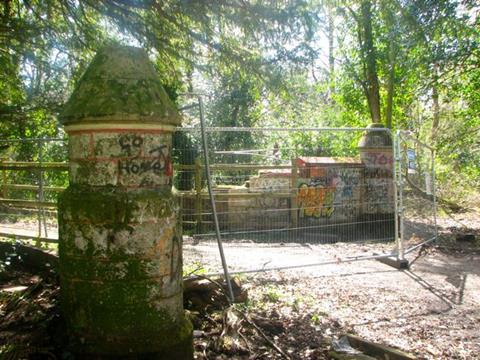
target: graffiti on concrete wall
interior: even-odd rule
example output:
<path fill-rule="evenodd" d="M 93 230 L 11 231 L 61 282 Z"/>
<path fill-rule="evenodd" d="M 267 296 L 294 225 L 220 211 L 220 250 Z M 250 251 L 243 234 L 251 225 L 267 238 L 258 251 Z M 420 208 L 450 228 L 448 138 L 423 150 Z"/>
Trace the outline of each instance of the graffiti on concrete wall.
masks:
<path fill-rule="evenodd" d="M 334 168 L 323 169 L 324 176 L 310 179 L 305 179 L 301 180 L 298 187 L 297 202 L 300 217 L 325 218 L 330 218 L 334 213 L 341 217 L 354 217 L 357 213 L 355 203 L 359 197 L 359 191 L 361 179 L 361 169 L 355 168 L 343 168 L 338 167 Z"/>
<path fill-rule="evenodd" d="M 278 197 L 269 192 L 265 193 L 261 196 L 255 196 L 241 188 L 234 188 L 230 190 L 237 194 L 245 191 L 245 197 L 236 196 L 228 199 L 228 224 L 229 228 L 240 229 L 255 229 L 268 228 L 275 224 L 282 226 L 288 225 L 289 221 L 289 200 L 288 196 L 284 197 Z"/>
<path fill-rule="evenodd" d="M 269 177 L 257 176 L 253 176 L 249 178 L 250 186 L 250 191 L 271 191 L 288 190 L 290 187 L 290 181 L 291 183 L 290 177 Z"/>
<path fill-rule="evenodd" d="M 360 200 L 360 196 L 362 176 L 362 169 L 354 168 L 338 168 L 335 173 L 334 181 L 336 190 L 335 193 L 334 205 L 336 213 L 340 216 L 347 219 L 354 219 L 358 214 L 358 204 Z"/>
<path fill-rule="evenodd" d="M 347 169 L 335 169 L 336 171 L 335 175 L 333 178 L 333 182 L 336 188 L 336 200 L 341 201 L 347 200 L 351 199 L 354 195 L 354 189 L 359 186 L 360 178 L 360 174 L 358 170 L 345 168 Z"/>
<path fill-rule="evenodd" d="M 317 218 L 322 217 L 329 217 L 333 214 L 334 210 L 335 187 L 324 187 L 318 184 L 315 179 L 308 183 L 303 183 L 298 187 L 297 202 L 300 212 L 300 217 L 313 217 Z"/>

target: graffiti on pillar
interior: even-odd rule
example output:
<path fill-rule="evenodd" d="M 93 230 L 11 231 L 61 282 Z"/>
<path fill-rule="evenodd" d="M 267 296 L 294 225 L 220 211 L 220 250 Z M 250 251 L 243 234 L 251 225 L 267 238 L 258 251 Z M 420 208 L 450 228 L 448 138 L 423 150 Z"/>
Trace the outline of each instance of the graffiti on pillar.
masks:
<path fill-rule="evenodd" d="M 158 174 L 164 171 L 166 176 L 173 176 L 173 166 L 169 156 L 169 151 L 167 145 L 162 145 L 152 150 L 151 149 L 149 153 L 156 158 L 151 162 L 151 168 L 154 173 Z"/>
<path fill-rule="evenodd" d="M 367 166 L 380 167 L 387 168 L 392 166 L 393 162 L 393 157 L 391 153 L 379 152 L 368 152 L 365 154 L 365 158 L 364 160 Z"/>
<path fill-rule="evenodd" d="M 368 212 L 373 213 L 388 213 L 393 212 L 393 189 L 392 180 L 384 178 L 385 179 L 367 179 L 365 186 L 365 202 Z"/>
<path fill-rule="evenodd" d="M 377 167 L 369 167 L 365 168 L 365 176 L 369 178 L 392 178 L 393 176 L 392 169 Z"/>
<path fill-rule="evenodd" d="M 393 212 L 393 171 L 394 165 L 392 151 L 379 151 L 369 151 L 365 153 L 363 158 L 366 165 L 365 172 L 364 211 L 370 214 L 381 214 Z"/>
<path fill-rule="evenodd" d="M 123 153 L 127 156 L 132 156 L 139 153 L 141 149 L 143 142 L 143 138 L 137 135 L 133 134 L 125 134 L 121 136 L 120 136 L 118 140 L 118 145 L 119 143 L 122 153 Z"/>
<path fill-rule="evenodd" d="M 169 150 L 167 145 L 161 145 L 149 151 L 148 156 L 141 158 L 137 156 L 133 158 L 125 160 L 120 160 L 118 163 L 119 174 L 127 174 L 142 175 L 150 172 L 159 175 L 163 174 L 167 176 L 172 176 L 173 172 L 173 166 L 169 154 Z M 132 156 L 132 154 L 140 152 L 144 140 L 139 135 L 126 134 L 119 137 L 118 142 L 123 152 L 128 156 Z"/>

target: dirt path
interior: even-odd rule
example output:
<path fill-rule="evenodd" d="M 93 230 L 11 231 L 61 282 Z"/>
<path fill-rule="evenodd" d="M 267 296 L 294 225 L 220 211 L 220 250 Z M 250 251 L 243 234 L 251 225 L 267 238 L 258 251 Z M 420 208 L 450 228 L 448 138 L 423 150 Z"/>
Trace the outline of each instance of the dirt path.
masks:
<path fill-rule="evenodd" d="M 337 259 L 334 264 L 308 268 L 260 273 L 248 276 L 247 284 L 251 287 L 252 307 L 263 308 L 267 312 L 274 308 L 287 319 L 295 312 L 302 314 L 302 321 L 306 326 L 315 329 L 317 322 L 324 318 L 334 319 L 339 325 L 339 329 L 332 329 L 330 336 L 339 336 L 338 330 L 354 332 L 368 340 L 385 344 L 410 352 L 423 359 L 471 359 L 480 358 L 480 287 L 480 255 L 474 251 L 445 251 L 443 246 L 430 248 L 426 251 L 418 249 L 407 256 L 412 265 L 409 270 L 400 271 L 374 260 L 346 263 L 339 260 L 347 258 L 353 254 L 368 255 L 375 251 L 387 251 L 392 248 L 392 244 L 342 244 L 301 246 L 297 244 L 271 245 L 233 244 L 226 244 L 226 253 L 230 269 L 236 270 L 254 267 L 282 266 Z M 198 261 L 209 264 L 219 263 L 215 244 L 187 245 L 185 254 L 188 260 L 193 248 Z M 290 349 L 293 354 L 304 354 L 300 358 L 316 358 L 308 355 L 311 344 L 307 343 L 304 349 Z M 318 327 L 319 335 L 325 336 L 325 327 Z M 315 338 L 315 331 L 307 337 Z M 295 338 L 302 338 L 302 334 L 295 334 Z"/>
<path fill-rule="evenodd" d="M 414 353 L 422 358 L 433 359 L 470 359 L 479 358 L 480 346 L 480 255 L 449 255 L 433 251 L 416 260 L 408 271 L 399 271 L 377 262 L 372 261 L 347 265 L 342 263 L 334 269 L 305 273 L 305 277 L 293 275 L 289 282 L 295 285 L 295 296 L 313 298 L 312 310 L 336 318 L 343 328 L 348 329 L 369 340 L 387 344 Z"/>
<path fill-rule="evenodd" d="M 409 270 L 400 271 L 376 261 L 366 261 L 347 263 L 339 261 L 329 265 L 276 272 L 261 273 L 249 276 L 247 282 L 251 288 L 252 308 L 261 309 L 267 314 L 278 314 L 287 322 L 294 318 L 295 325 L 288 329 L 289 335 L 281 336 L 278 340 L 294 358 L 305 359 L 323 358 L 312 351 L 325 336 L 334 338 L 343 332 L 353 332 L 368 340 L 385 344 L 413 353 L 421 359 L 480 359 L 480 225 L 478 212 L 440 219 L 438 243 L 426 250 L 418 249 L 407 256 L 411 264 Z M 346 258 L 354 254 L 367 255 L 377 252 L 389 252 L 395 245 L 388 244 L 338 244 L 320 245 L 278 244 L 274 245 L 260 244 L 226 244 L 226 255 L 232 269 L 240 269 L 259 265 L 265 262 L 269 266 L 278 266 Z M 455 239 L 466 233 L 476 235 L 476 242 L 460 242 Z M 202 256 L 209 256 L 200 250 Z"/>

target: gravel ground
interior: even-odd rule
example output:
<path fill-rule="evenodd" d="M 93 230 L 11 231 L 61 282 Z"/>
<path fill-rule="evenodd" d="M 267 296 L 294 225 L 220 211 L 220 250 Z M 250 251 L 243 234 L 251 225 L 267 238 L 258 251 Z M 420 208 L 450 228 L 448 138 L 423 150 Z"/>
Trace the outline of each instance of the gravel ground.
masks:
<path fill-rule="evenodd" d="M 412 266 L 407 270 L 397 270 L 378 261 L 345 262 L 350 256 L 387 252 L 394 248 L 393 244 L 333 244 L 323 245 L 226 243 L 225 248 L 228 263 L 231 270 L 303 264 L 318 261 L 334 261 L 330 264 L 307 268 L 249 274 L 246 281 L 254 307 L 258 309 L 264 306 L 267 316 L 273 311 L 285 322 L 296 323 L 295 327 L 290 329 L 292 341 L 286 336 L 276 338 L 294 358 L 304 359 L 308 358 L 315 359 L 324 357 L 312 351 L 312 341 L 320 341 L 320 336 L 335 337 L 344 332 L 352 332 L 368 340 L 392 346 L 411 353 L 422 359 L 480 359 L 480 224 L 477 212 L 439 219 L 439 239 L 433 246 L 417 249 L 406 256 Z M 212 270 L 219 260 L 215 243 L 197 245 L 187 244 L 185 255 L 187 260 L 207 264 L 207 270 Z M 422 234 L 417 231 L 406 246 L 412 246 L 420 240 Z M 476 235 L 476 242 L 457 241 L 467 234 Z"/>

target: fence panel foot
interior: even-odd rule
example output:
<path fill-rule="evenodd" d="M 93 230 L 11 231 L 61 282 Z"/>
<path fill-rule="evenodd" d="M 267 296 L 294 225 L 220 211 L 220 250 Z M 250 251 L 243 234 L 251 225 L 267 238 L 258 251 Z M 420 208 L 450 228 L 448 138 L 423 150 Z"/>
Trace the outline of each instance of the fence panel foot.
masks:
<path fill-rule="evenodd" d="M 409 261 L 405 259 L 399 259 L 395 257 L 390 257 L 386 258 L 378 258 L 377 261 L 381 262 L 389 266 L 393 267 L 397 269 L 406 270 L 404 269 L 409 269 Z"/>

